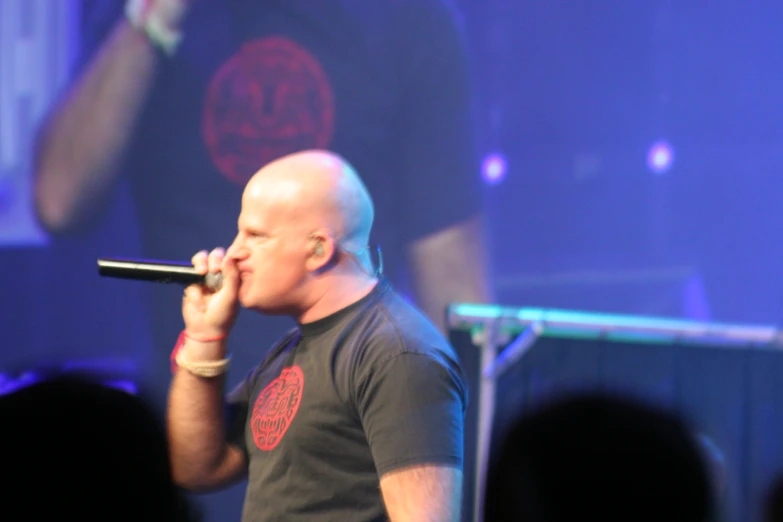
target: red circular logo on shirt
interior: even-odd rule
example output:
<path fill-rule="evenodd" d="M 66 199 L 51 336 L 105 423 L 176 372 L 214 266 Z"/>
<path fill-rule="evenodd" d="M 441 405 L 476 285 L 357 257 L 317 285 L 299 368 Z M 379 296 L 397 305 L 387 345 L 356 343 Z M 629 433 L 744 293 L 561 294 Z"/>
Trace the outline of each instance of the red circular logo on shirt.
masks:
<path fill-rule="evenodd" d="M 331 85 L 319 62 L 306 50 L 291 40 L 281 37 L 269 37 L 248 42 L 219 68 L 208 86 L 203 117 L 203 135 L 210 157 L 220 172 L 233 182 L 244 185 L 254 173 L 270 161 L 301 150 L 316 148 L 327 148 L 332 138 L 334 122 L 334 99 Z"/>
<path fill-rule="evenodd" d="M 260 450 L 267 451 L 274 449 L 283 437 L 290 426 L 298 410 L 301 400 L 304 383 L 304 376 L 299 366 L 294 366 L 289 368 L 285 368 L 279 376 L 267 385 L 259 395 L 253 408 L 251 420 L 251 430 L 255 444 Z"/>

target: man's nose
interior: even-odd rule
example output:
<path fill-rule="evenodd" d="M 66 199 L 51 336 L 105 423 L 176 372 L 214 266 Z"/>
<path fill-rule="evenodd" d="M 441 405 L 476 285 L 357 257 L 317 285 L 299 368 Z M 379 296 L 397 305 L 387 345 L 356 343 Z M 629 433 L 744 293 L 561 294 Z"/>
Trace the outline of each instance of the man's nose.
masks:
<path fill-rule="evenodd" d="M 226 253 L 226 257 L 237 260 L 247 258 L 247 249 L 243 247 L 239 240 L 235 240 L 229 247 Z"/>

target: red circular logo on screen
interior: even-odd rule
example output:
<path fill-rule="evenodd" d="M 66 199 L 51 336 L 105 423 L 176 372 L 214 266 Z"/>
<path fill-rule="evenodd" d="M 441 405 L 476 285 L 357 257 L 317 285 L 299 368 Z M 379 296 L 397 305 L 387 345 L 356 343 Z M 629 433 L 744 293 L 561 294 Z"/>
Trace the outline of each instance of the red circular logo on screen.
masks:
<path fill-rule="evenodd" d="M 258 397 L 253 408 L 251 420 L 251 430 L 255 444 L 260 450 L 267 451 L 274 449 L 283 437 L 290 426 L 298 410 L 301 400 L 304 383 L 303 373 L 298 365 L 289 368 L 285 368 L 279 376 L 267 385 Z"/>
<path fill-rule="evenodd" d="M 291 40 L 281 37 L 269 37 L 248 42 L 219 68 L 208 86 L 202 123 L 203 135 L 210 157 L 220 172 L 233 182 L 244 185 L 253 174 L 267 163 L 290 153 L 313 148 L 327 148 L 332 138 L 334 122 L 334 99 L 331 85 L 319 62 L 306 50 Z"/>

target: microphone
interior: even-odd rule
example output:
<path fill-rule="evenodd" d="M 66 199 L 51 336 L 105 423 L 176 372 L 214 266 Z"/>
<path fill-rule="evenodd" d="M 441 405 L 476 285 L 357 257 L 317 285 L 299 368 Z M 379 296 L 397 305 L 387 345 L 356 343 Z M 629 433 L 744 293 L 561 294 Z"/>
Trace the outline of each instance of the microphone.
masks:
<path fill-rule="evenodd" d="M 163 283 L 187 285 L 196 284 L 202 284 L 213 290 L 219 290 L 222 284 L 222 273 L 208 273 L 204 275 L 198 274 L 191 264 L 182 262 L 144 260 L 140 259 L 108 258 L 99 258 L 97 262 L 98 266 L 98 271 L 101 276 Z"/>

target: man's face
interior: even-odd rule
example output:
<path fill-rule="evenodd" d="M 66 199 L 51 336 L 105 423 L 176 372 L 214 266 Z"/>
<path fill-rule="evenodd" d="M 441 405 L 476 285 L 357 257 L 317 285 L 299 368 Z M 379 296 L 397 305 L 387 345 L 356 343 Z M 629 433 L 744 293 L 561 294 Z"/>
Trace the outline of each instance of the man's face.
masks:
<path fill-rule="evenodd" d="M 270 314 L 295 314 L 302 306 L 303 288 L 308 272 L 305 264 L 308 258 L 307 235 L 291 210 L 285 206 L 259 198 L 245 197 L 242 203 L 242 209 L 238 222 L 238 233 L 226 255 L 236 261 L 240 279 L 238 297 L 242 306 Z"/>

